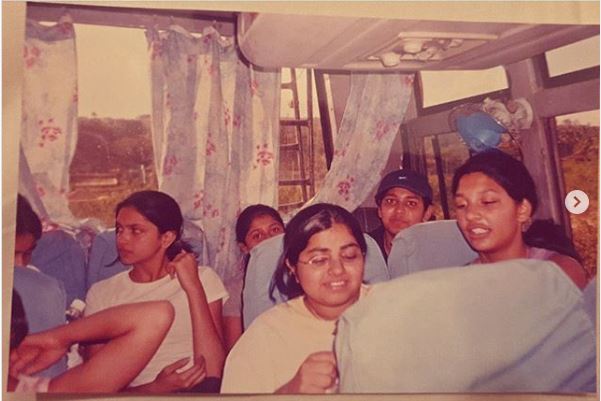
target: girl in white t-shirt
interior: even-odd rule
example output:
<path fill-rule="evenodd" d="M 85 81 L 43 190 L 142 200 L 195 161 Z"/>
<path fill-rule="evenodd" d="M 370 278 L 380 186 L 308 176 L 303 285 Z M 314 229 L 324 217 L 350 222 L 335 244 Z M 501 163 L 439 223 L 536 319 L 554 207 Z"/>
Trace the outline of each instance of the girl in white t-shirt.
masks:
<path fill-rule="evenodd" d="M 169 300 L 175 308 L 175 320 L 165 339 L 149 363 L 130 384 L 127 391 L 161 393 L 182 391 L 217 392 L 225 355 L 222 343 L 221 315 L 222 301 L 228 295 L 215 271 L 207 267 L 198 267 L 194 255 L 187 250 L 187 245 L 180 240 L 183 218 L 177 202 L 167 194 L 156 191 L 142 191 L 132 194 L 116 206 L 116 239 L 120 262 L 133 268 L 92 285 L 86 298 L 86 315 L 120 304 L 154 300 Z M 207 379 L 202 382 L 203 358 L 206 363 Z M 87 354 L 93 354 L 102 344 L 89 347 Z"/>
<path fill-rule="evenodd" d="M 221 393 L 323 393 L 335 391 L 337 383 L 336 361 L 332 350 L 336 323 L 341 314 L 358 299 L 361 293 L 366 250 L 367 246 L 359 224 L 350 213 L 341 207 L 329 204 L 316 204 L 300 211 L 286 226 L 282 261 L 275 274 L 272 283 L 272 294 L 275 286 L 291 300 L 275 306 L 259 316 L 243 334 L 230 353 L 226 362 Z"/>

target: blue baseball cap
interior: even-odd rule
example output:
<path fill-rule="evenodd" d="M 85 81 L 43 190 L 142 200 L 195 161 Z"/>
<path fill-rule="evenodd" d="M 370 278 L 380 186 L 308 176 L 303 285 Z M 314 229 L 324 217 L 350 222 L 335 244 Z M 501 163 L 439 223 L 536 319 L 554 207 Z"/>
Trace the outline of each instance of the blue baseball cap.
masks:
<path fill-rule="evenodd" d="M 431 204 L 433 196 L 432 190 L 426 177 L 411 170 L 403 169 L 390 172 L 381 180 L 379 187 L 375 196 L 376 203 L 379 205 L 386 192 L 390 189 L 397 187 L 404 188 L 422 197 L 426 204 Z"/>

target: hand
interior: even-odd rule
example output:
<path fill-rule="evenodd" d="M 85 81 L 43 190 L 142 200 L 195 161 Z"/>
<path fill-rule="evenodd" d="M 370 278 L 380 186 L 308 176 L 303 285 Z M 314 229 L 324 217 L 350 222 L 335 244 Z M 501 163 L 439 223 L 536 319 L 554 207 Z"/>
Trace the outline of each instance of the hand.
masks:
<path fill-rule="evenodd" d="M 68 350 L 69 344 L 63 342 L 54 334 L 50 331 L 38 333 L 27 336 L 16 349 L 11 352 L 10 357 L 10 375 L 16 378 L 20 374 L 24 374 L 29 375 L 44 369 L 59 360 Z"/>
<path fill-rule="evenodd" d="M 162 393 L 169 393 L 190 388 L 201 382 L 206 376 L 206 368 L 204 359 L 202 356 L 199 358 L 195 358 L 195 363 L 189 368 L 179 372 L 176 370 L 183 368 L 191 358 L 183 358 L 167 366 L 158 374 L 153 383 L 153 392 Z"/>
<path fill-rule="evenodd" d="M 193 290 L 203 289 L 198 276 L 198 268 L 196 260 L 192 253 L 188 253 L 183 250 L 178 254 L 177 254 L 173 260 L 167 264 L 166 269 L 172 278 L 177 277 L 183 290 L 187 293 Z"/>
<path fill-rule="evenodd" d="M 306 394 L 313 393 L 323 393 L 332 392 L 336 386 L 338 377 L 335 357 L 333 352 L 327 351 L 313 353 L 308 356 L 299 368 L 295 376 L 286 384 L 276 391 L 278 393 L 302 393 Z"/>

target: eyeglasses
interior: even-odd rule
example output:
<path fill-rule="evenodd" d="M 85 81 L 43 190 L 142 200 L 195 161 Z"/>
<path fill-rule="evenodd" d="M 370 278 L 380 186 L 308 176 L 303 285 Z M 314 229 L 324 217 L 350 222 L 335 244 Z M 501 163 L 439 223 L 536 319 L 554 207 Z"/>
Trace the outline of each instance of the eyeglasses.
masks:
<path fill-rule="evenodd" d="M 351 253 L 344 253 L 339 255 L 338 259 L 343 266 L 354 267 L 362 263 L 363 263 L 365 255 L 363 252 L 357 252 L 355 251 Z M 333 257 L 326 255 L 317 255 L 306 261 L 299 260 L 298 263 L 306 264 L 311 266 L 315 268 L 323 268 L 331 265 Z"/>

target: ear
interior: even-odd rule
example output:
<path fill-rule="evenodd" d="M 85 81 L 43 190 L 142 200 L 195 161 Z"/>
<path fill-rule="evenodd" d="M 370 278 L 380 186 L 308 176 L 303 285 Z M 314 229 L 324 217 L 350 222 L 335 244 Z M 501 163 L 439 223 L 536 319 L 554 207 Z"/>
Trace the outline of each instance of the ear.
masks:
<path fill-rule="evenodd" d="M 250 250 L 246 244 L 242 242 L 238 242 L 239 249 L 240 249 L 243 254 L 247 254 L 251 251 Z"/>
<path fill-rule="evenodd" d="M 423 219 L 422 217 L 422 222 L 424 222 L 429 221 L 432 216 L 433 212 L 433 208 L 432 205 L 429 205 L 424 212 Z"/>
<path fill-rule="evenodd" d="M 377 207 L 377 214 L 380 219 L 381 220 L 382 220 L 381 205 L 380 205 L 378 206 Z"/>
<path fill-rule="evenodd" d="M 294 266 L 290 263 L 288 259 L 286 259 L 285 262 L 286 266 L 291 277 L 295 277 L 294 278 L 297 283 L 300 283 L 296 274 L 296 270 Z"/>
<path fill-rule="evenodd" d="M 176 238 L 176 234 L 172 231 L 167 231 L 161 235 L 161 240 L 163 249 L 166 249 L 173 244 Z"/>
<path fill-rule="evenodd" d="M 532 213 L 532 205 L 527 199 L 523 199 L 518 205 L 517 212 L 517 218 L 518 222 L 522 223 L 522 224 L 527 222 L 531 219 Z"/>

